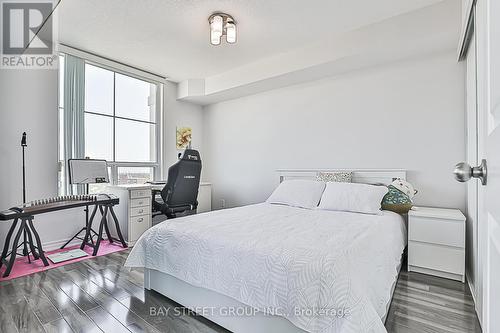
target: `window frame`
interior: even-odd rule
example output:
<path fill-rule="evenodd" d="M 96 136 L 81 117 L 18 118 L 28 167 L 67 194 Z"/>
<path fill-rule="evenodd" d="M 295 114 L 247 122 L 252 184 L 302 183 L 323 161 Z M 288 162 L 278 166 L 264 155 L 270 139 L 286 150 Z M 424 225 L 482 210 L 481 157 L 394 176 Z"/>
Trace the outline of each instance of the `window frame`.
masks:
<path fill-rule="evenodd" d="M 137 69 L 131 68 L 131 72 L 87 58 L 80 55 L 75 55 L 83 60 L 85 65 L 89 65 L 113 72 L 113 114 L 109 115 L 91 111 L 87 111 L 84 105 L 84 114 L 92 114 L 105 117 L 109 117 L 113 119 L 113 161 L 107 161 L 107 164 L 111 171 L 110 178 L 110 183 L 114 185 L 118 185 L 118 167 L 147 167 L 153 169 L 153 179 L 163 179 L 163 139 L 163 82 L 136 74 Z M 120 74 L 152 84 L 156 86 L 155 107 L 155 122 L 148 121 L 118 116 L 116 116 L 116 74 Z M 116 161 L 116 119 L 121 119 L 153 125 L 155 125 L 155 138 L 156 162 L 142 162 Z M 72 52 L 60 52 L 59 55 L 65 57 L 66 54 L 72 55 Z M 58 105 L 58 110 L 64 109 L 64 105 Z M 121 67 L 129 67 L 122 64 L 117 64 Z M 108 63 L 113 61 L 105 59 Z M 58 84 L 64 84 L 63 81 Z M 59 146 L 62 144 L 59 141 Z"/>

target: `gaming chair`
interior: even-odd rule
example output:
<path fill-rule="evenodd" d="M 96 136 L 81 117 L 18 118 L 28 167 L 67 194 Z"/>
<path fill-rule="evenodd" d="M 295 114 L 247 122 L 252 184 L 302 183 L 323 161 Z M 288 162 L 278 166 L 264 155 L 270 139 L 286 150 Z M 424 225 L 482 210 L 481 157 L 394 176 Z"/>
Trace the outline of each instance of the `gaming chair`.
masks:
<path fill-rule="evenodd" d="M 166 215 L 168 219 L 173 218 L 182 213 L 196 210 L 198 204 L 197 200 L 202 166 L 200 156 L 198 151 L 190 149 L 186 149 L 180 160 L 169 168 L 167 183 L 161 191 L 157 190 L 153 190 L 153 216 L 162 214 Z M 157 197 L 160 194 L 161 199 Z"/>

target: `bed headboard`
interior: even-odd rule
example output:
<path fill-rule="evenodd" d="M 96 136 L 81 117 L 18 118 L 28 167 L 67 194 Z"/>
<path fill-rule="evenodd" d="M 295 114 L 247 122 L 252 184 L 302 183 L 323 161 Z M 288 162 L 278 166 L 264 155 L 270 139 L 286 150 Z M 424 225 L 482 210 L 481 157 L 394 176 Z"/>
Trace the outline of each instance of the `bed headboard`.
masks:
<path fill-rule="evenodd" d="M 352 182 L 356 183 L 375 184 L 382 184 L 389 185 L 394 180 L 398 178 L 401 179 L 406 180 L 406 170 L 400 169 L 281 169 L 277 171 L 279 178 L 280 183 L 285 180 L 294 179 L 306 179 L 315 180 L 318 172 L 352 172 L 353 174 Z"/>

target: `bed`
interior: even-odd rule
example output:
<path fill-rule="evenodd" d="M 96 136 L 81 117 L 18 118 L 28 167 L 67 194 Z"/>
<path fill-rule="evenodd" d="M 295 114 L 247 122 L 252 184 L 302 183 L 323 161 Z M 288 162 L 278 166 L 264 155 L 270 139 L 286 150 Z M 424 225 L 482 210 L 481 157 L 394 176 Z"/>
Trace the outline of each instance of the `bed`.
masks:
<path fill-rule="evenodd" d="M 252 205 L 169 220 L 150 229 L 139 239 L 127 259 L 126 266 L 143 267 L 145 274 L 145 288 L 154 290 L 187 307 L 228 329 L 237 332 L 385 332 L 384 322 L 401 264 L 401 257 L 406 245 L 406 228 L 404 219 L 398 214 L 386 212 L 376 215 L 299 208 L 265 203 Z M 353 181 L 369 183 L 389 183 L 394 178 L 405 178 L 405 172 L 400 170 L 358 171 L 353 173 Z M 292 178 L 311 178 L 317 170 L 287 170 L 278 172 L 280 181 Z"/>

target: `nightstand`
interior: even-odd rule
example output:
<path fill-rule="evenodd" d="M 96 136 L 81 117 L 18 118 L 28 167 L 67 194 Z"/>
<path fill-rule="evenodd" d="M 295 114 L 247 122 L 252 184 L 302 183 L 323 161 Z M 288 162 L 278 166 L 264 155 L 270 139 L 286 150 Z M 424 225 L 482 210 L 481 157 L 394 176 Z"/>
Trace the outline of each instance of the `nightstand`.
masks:
<path fill-rule="evenodd" d="M 408 271 L 418 272 L 461 281 L 465 283 L 465 217 L 459 209 L 448 209 L 421 207 L 418 207 L 409 211 L 408 244 Z"/>

